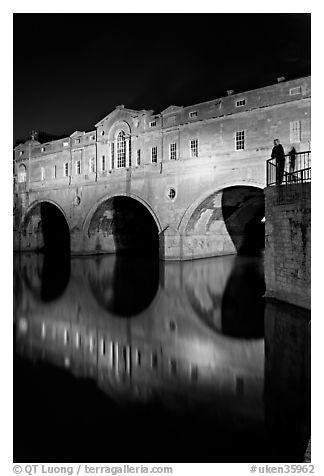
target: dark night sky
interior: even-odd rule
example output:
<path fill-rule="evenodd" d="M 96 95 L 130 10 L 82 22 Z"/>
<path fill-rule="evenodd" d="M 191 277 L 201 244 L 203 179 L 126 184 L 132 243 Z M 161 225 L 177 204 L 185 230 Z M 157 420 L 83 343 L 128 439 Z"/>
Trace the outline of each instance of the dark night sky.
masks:
<path fill-rule="evenodd" d="M 75 130 L 92 130 L 95 123 L 113 110 L 116 105 L 121 104 L 133 109 L 153 109 L 157 113 L 172 104 L 189 105 L 226 95 L 226 89 L 233 89 L 238 92 L 275 83 L 278 76 L 284 76 L 289 79 L 310 74 L 310 36 L 311 23 L 310 14 L 141 14 L 14 14 L 14 140 L 28 138 L 32 128 L 56 135 L 70 134 Z"/>

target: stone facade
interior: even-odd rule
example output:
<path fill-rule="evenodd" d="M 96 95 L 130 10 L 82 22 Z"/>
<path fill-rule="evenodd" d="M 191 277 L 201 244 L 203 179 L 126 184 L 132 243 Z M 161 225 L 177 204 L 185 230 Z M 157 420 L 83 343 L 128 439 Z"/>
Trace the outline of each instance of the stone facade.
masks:
<path fill-rule="evenodd" d="M 146 110 L 133 110 L 120 106 L 96 124 L 95 129 L 89 132 L 77 131 L 63 139 L 41 144 L 32 140 L 15 147 L 15 250 L 37 249 L 42 240 L 35 237 L 36 229 L 26 220 L 38 203 L 45 201 L 58 207 L 66 219 L 71 238 L 71 251 L 75 254 L 84 254 L 116 251 L 115 235 L 99 227 L 95 233 L 89 232 L 93 216 L 100 206 L 104 216 L 119 214 L 111 204 L 111 198 L 123 196 L 137 201 L 150 213 L 159 238 L 161 259 L 185 259 L 234 253 L 238 251 L 237 244 L 244 241 L 243 235 L 235 241 L 230 234 L 223 213 L 223 192 L 235 186 L 234 196 L 242 198 L 241 186 L 262 190 L 265 185 L 265 162 L 270 156 L 274 138 L 279 138 L 287 153 L 293 146 L 298 151 L 310 150 L 310 77 L 304 77 L 186 107 L 170 106 L 159 114 Z M 238 198 L 232 211 L 244 219 L 245 213 L 237 213 L 245 204 Z M 255 206 L 256 213 L 262 214 L 262 202 L 256 197 L 259 206 Z M 248 222 L 242 222 L 234 230 L 244 230 Z M 33 223 L 39 223 L 40 219 L 35 210 Z"/>
<path fill-rule="evenodd" d="M 311 305 L 311 215 L 310 182 L 301 184 L 292 184 L 266 188 L 265 195 L 266 222 L 265 229 L 265 267 L 266 295 L 281 300 L 309 309 Z"/>

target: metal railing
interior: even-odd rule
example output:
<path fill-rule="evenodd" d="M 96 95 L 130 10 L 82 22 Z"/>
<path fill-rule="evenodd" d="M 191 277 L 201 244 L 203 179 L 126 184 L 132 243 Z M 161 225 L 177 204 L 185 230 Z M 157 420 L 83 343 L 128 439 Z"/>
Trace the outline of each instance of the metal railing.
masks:
<path fill-rule="evenodd" d="M 267 186 L 298 183 L 311 182 L 311 151 L 306 151 L 304 152 L 297 152 L 293 154 L 285 154 L 284 164 L 278 166 L 278 164 L 275 158 L 271 158 L 267 160 L 267 167 L 266 171 L 267 177 Z"/>

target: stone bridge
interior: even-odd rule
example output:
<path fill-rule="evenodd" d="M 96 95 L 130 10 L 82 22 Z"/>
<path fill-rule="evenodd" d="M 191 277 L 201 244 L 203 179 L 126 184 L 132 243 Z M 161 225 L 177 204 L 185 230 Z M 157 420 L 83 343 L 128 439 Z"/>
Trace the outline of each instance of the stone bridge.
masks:
<path fill-rule="evenodd" d="M 43 246 L 46 237 L 54 236 L 56 242 L 64 238 L 64 229 L 69 230 L 71 254 L 111 253 L 127 248 L 147 248 L 158 247 L 160 259 L 188 259 L 236 253 L 248 248 L 260 237 L 260 223 L 264 215 L 264 160 L 254 159 L 240 168 L 238 162 L 227 167 L 214 160 L 207 161 L 203 164 L 186 166 L 180 163 L 154 171 L 137 170 L 133 171 L 118 171 L 107 178 L 105 182 L 97 182 L 80 186 L 73 184 L 65 188 L 43 188 L 29 190 L 19 207 L 21 212 L 16 219 L 15 248 L 22 250 L 36 250 Z"/>
<path fill-rule="evenodd" d="M 94 131 L 84 132 L 76 131 L 66 138 L 44 144 L 31 140 L 15 148 L 15 250 L 36 250 L 52 241 L 54 245 L 65 239 L 68 243 L 72 254 L 112 253 L 131 248 L 147 250 L 151 248 L 158 250 L 161 260 L 180 260 L 248 252 L 261 244 L 264 237 L 264 210 L 265 164 L 271 153 L 274 138 L 278 136 L 287 153 L 292 146 L 296 151 L 309 150 L 310 134 L 310 77 L 305 77 L 187 107 L 170 106 L 159 114 L 144 110 L 138 111 L 119 106 L 99 122 Z"/>

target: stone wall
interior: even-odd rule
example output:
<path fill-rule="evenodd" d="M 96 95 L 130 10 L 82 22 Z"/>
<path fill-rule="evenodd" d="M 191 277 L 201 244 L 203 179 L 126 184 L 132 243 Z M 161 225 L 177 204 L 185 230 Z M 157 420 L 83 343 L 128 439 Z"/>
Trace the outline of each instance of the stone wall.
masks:
<path fill-rule="evenodd" d="M 265 234 L 265 269 L 266 295 L 309 309 L 311 304 L 311 214 L 310 183 L 269 187 L 265 189 L 265 215 L 266 219 Z"/>

